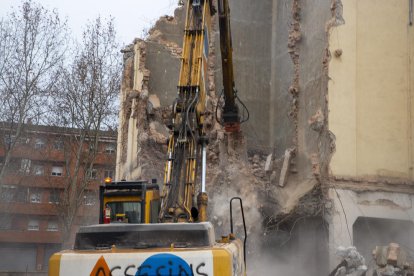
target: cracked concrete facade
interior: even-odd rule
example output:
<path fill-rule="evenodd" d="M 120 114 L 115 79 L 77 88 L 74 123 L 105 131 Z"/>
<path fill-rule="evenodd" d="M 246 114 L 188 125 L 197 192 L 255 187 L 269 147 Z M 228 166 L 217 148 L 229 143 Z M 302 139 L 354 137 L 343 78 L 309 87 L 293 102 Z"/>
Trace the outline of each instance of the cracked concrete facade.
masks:
<path fill-rule="evenodd" d="M 329 50 L 331 54 L 329 65 L 329 127 L 336 137 L 336 151 L 330 163 L 329 197 L 333 200 L 330 228 L 330 241 L 347 245 L 354 243 L 358 247 L 356 236 L 361 234 L 355 227 L 359 219 L 366 218 L 374 218 L 386 221 L 393 225 L 399 225 L 394 220 L 406 221 L 412 224 L 414 218 L 413 199 L 414 186 L 413 165 L 413 134 L 414 110 L 413 99 L 413 66 L 410 61 L 413 57 L 413 34 L 412 27 L 409 23 L 409 2 L 389 1 L 364 1 L 333 1 L 335 19 L 340 17 L 336 24 L 329 26 Z M 410 248 L 414 246 L 411 240 L 404 239 L 401 235 L 393 234 L 390 229 L 383 239 L 384 244 L 392 240 Z M 371 227 L 369 240 L 382 231 L 376 227 Z M 412 236 L 412 227 L 405 226 L 405 232 Z"/>
<path fill-rule="evenodd" d="M 246 164 L 241 165 L 246 181 L 235 185 L 251 186 L 259 191 L 255 196 L 256 206 L 262 216 L 266 243 L 273 244 L 269 235 L 286 227 L 289 237 L 306 230 L 306 218 L 320 218 L 308 232 L 318 229 L 325 232 L 314 247 L 325 247 L 331 260 L 324 271 L 336 266 L 335 246 L 355 244 L 354 235 L 361 235 L 353 225 L 362 217 L 383 219 L 391 224 L 393 219 L 413 222 L 414 218 L 412 203 L 414 191 L 414 137 L 413 65 L 409 62 L 414 56 L 412 27 L 407 23 L 409 12 L 408 0 L 402 4 L 396 0 L 361 0 L 340 1 L 266 0 L 261 1 L 240 0 L 230 1 L 236 87 L 240 97 L 249 108 L 251 119 L 241 127 L 245 138 Z M 117 179 L 156 178 L 162 183 L 168 132 L 166 126 L 170 113 L 170 107 L 176 96 L 184 21 L 184 8 L 176 10 L 174 17 L 163 17 L 156 23 L 146 40 L 136 40 L 124 50 L 124 79 L 121 94 L 120 130 L 118 144 Z M 224 182 L 235 182 L 243 180 L 221 174 L 220 166 L 239 161 L 231 158 L 223 163 L 222 151 L 229 151 L 222 129 L 210 117 L 209 179 L 211 187 Z M 210 46 L 210 65 L 208 110 L 213 113 L 221 87 L 221 67 L 217 28 Z M 292 153 L 286 165 L 285 153 L 288 149 Z M 305 249 L 297 245 L 297 253 Z M 372 229 L 376 234 L 380 229 Z"/>

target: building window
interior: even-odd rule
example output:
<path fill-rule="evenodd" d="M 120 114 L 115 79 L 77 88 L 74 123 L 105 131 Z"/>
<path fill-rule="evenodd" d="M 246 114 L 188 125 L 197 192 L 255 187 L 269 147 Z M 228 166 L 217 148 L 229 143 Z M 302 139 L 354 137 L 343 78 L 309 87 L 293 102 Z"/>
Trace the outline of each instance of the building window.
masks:
<path fill-rule="evenodd" d="M 54 176 L 62 176 L 63 174 L 63 167 L 61 166 L 53 166 L 52 168 L 51 175 Z"/>
<path fill-rule="evenodd" d="M 12 222 L 11 224 L 12 220 L 10 215 L 2 215 L 1 219 L 0 220 L 0 230 L 10 230 L 11 228 Z"/>
<path fill-rule="evenodd" d="M 105 153 L 110 154 L 116 153 L 115 152 L 115 145 L 113 144 L 107 144 L 105 147 Z"/>
<path fill-rule="evenodd" d="M 30 219 L 32 220 L 29 220 L 28 224 L 28 228 L 26 228 L 30 231 L 39 231 L 39 221 L 34 219 Z"/>
<path fill-rule="evenodd" d="M 105 170 L 104 173 L 104 179 L 108 178 L 108 177 L 112 179 L 113 179 L 113 177 L 114 171 L 112 170 Z"/>
<path fill-rule="evenodd" d="M 29 189 L 21 187 L 22 188 L 17 189 L 14 197 L 14 201 L 19 202 L 27 202 Z"/>
<path fill-rule="evenodd" d="M 49 194 L 49 203 L 54 204 L 58 204 L 60 201 L 60 193 L 56 190 L 51 190 Z"/>
<path fill-rule="evenodd" d="M 4 138 L 4 144 L 8 146 L 9 148 L 14 141 L 15 141 L 16 137 L 15 135 L 6 135 Z"/>
<path fill-rule="evenodd" d="M 30 172 L 31 164 L 31 160 L 29 159 L 22 159 L 21 161 L 20 172 L 22 173 L 26 173 L 26 174 Z"/>
<path fill-rule="evenodd" d="M 35 149 L 44 149 L 45 147 L 45 143 L 44 139 L 40 138 L 36 138 L 35 141 Z"/>
<path fill-rule="evenodd" d="M 41 201 L 41 193 L 38 191 L 31 191 L 30 194 L 30 202 L 33 203 L 40 203 Z"/>
<path fill-rule="evenodd" d="M 59 230 L 58 223 L 59 222 L 54 221 L 50 221 L 48 222 L 47 231 L 57 231 Z"/>
<path fill-rule="evenodd" d="M 20 137 L 19 139 L 19 143 L 22 144 L 29 144 L 30 142 L 30 138 L 24 137 Z"/>
<path fill-rule="evenodd" d="M 9 202 L 14 201 L 16 192 L 16 186 L 8 185 L 2 185 L 0 191 L 0 200 L 5 202 Z"/>
<path fill-rule="evenodd" d="M 95 152 L 96 151 L 95 148 L 95 144 L 91 142 L 91 144 L 89 144 L 89 152 Z"/>
<path fill-rule="evenodd" d="M 55 140 L 54 143 L 54 149 L 57 150 L 63 150 L 64 148 L 64 142 L 61 140 Z"/>
<path fill-rule="evenodd" d="M 84 204 L 90 206 L 95 205 L 96 199 L 96 198 L 95 194 L 91 192 L 87 192 L 84 196 Z"/>
<path fill-rule="evenodd" d="M 87 174 L 90 179 L 97 179 L 97 169 L 91 169 L 90 171 L 89 169 Z"/>
<path fill-rule="evenodd" d="M 34 165 L 33 168 L 33 174 L 36 175 L 44 175 L 44 166 L 42 165 Z"/>

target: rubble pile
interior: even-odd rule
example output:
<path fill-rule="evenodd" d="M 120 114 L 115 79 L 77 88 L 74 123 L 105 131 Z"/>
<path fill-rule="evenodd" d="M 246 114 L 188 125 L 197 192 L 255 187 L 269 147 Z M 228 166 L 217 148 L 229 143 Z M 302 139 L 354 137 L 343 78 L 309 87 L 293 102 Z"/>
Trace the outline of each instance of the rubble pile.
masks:
<path fill-rule="evenodd" d="M 336 254 L 341 258 L 342 258 L 342 262 L 331 272 L 329 276 L 366 276 L 367 267 L 365 264 L 365 260 L 363 256 L 358 252 L 356 248 L 352 246 L 347 248 L 340 246 L 337 250 Z"/>
<path fill-rule="evenodd" d="M 230 228 L 229 221 L 229 200 L 233 197 L 237 196 L 242 198 L 245 216 L 248 222 L 247 229 L 249 235 L 260 235 L 262 232 L 262 219 L 261 212 L 264 200 L 263 196 L 260 192 L 264 190 L 265 182 L 256 174 L 260 171 L 264 171 L 260 157 L 256 155 L 249 158 L 247 154 L 245 141 L 241 134 L 229 134 L 218 131 L 217 136 L 210 146 L 212 148 L 210 156 L 216 162 L 209 162 L 208 171 L 209 171 L 208 180 L 209 186 L 207 187 L 210 198 L 210 216 L 214 224 L 218 226 L 218 231 L 223 234 L 227 234 Z M 234 206 L 235 212 L 235 223 L 236 229 L 242 229 L 242 221 L 240 215 L 238 206 Z M 256 162 L 250 163 L 248 159 L 254 159 Z"/>
<path fill-rule="evenodd" d="M 387 246 L 377 246 L 373 251 L 373 255 L 377 268 L 374 270 L 372 275 L 377 276 L 414 276 L 414 263 L 409 262 L 407 253 L 401 248 L 399 244 L 395 243 L 391 243 Z"/>

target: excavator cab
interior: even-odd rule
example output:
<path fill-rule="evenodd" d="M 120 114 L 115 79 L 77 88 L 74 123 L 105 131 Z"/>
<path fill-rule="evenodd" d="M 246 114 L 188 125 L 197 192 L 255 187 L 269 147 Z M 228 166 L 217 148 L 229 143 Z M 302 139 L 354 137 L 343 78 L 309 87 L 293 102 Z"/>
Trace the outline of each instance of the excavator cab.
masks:
<path fill-rule="evenodd" d="M 158 222 L 158 217 L 160 205 L 160 197 L 159 188 L 155 179 L 150 183 L 147 181 L 120 181 L 118 182 L 106 181 L 104 185 L 100 186 L 99 193 L 100 204 L 99 221 L 100 224 L 120 223 L 154 223 Z"/>

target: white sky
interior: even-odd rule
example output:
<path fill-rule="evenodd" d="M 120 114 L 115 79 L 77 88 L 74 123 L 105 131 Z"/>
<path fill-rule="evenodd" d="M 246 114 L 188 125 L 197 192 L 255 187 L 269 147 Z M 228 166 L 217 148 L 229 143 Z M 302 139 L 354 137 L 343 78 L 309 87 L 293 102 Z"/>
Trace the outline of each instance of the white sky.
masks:
<path fill-rule="evenodd" d="M 99 15 L 104 18 L 111 16 L 115 18 L 115 24 L 118 36 L 122 44 L 128 44 L 132 42 L 135 37 L 142 37 L 144 29 L 148 29 L 161 15 L 172 15 L 174 10 L 178 4 L 178 0 L 32 0 L 41 4 L 48 9 L 57 9 L 61 18 L 67 17 L 69 26 L 77 39 L 81 38 L 82 31 L 88 20 L 92 20 Z M 17 7 L 21 4 L 21 0 L 0 0 L 0 17 L 4 17 L 8 13 L 12 11 L 11 6 Z"/>

